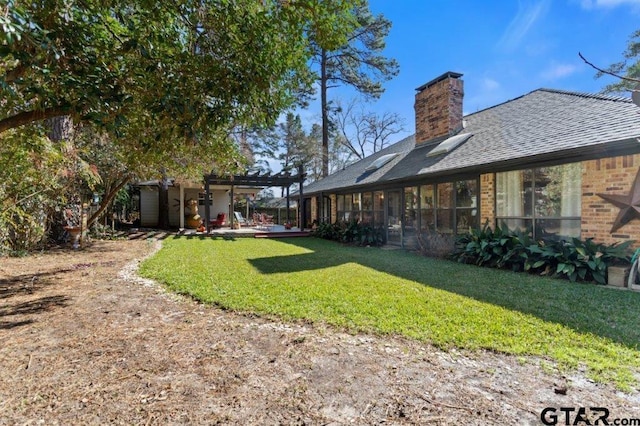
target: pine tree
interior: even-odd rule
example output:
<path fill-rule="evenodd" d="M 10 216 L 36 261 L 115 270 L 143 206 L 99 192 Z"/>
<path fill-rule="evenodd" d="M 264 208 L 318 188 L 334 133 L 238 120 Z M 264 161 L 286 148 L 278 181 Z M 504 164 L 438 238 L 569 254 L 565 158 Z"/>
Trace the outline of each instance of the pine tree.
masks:
<path fill-rule="evenodd" d="M 328 89 L 343 85 L 351 86 L 363 95 L 377 99 L 384 91 L 382 82 L 390 79 L 398 74 L 398 66 L 397 62 L 382 55 L 385 45 L 385 39 L 391 29 L 391 22 L 382 15 L 373 16 L 369 9 L 368 2 L 364 2 L 361 6 L 357 7 L 354 12 L 358 25 L 348 38 L 347 43 L 337 50 L 328 50 L 317 47 L 316 59 L 320 67 L 320 86 L 322 121 L 322 159 L 323 163 L 322 174 L 326 177 L 329 173 L 329 153 L 330 109 L 327 94 Z"/>

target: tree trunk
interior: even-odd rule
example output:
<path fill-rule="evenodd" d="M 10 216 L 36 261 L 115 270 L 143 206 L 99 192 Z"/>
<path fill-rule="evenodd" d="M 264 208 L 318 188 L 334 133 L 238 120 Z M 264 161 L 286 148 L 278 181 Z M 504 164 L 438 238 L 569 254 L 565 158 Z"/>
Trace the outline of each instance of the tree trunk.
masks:
<path fill-rule="evenodd" d="M 87 230 L 97 221 L 110 205 L 116 196 L 120 189 L 122 189 L 128 182 L 131 177 L 127 176 L 120 181 L 113 185 L 110 190 L 104 196 L 99 209 L 88 219 L 87 224 Z"/>
<path fill-rule="evenodd" d="M 70 140 L 73 135 L 73 124 L 72 120 L 70 116 L 57 116 L 46 120 L 46 123 L 49 128 L 48 138 L 54 141 Z"/>
<path fill-rule="evenodd" d="M 159 193 L 159 213 L 158 224 L 161 229 L 167 229 L 169 226 L 169 206 L 168 191 L 169 181 L 166 175 L 165 170 L 162 170 L 162 179 L 160 184 Z"/>
<path fill-rule="evenodd" d="M 327 72 L 326 68 L 327 64 L 327 54 L 326 50 L 322 49 L 321 56 L 321 61 L 320 65 L 321 69 L 321 80 L 320 78 L 321 93 L 322 129 L 322 176 L 326 178 L 329 174 L 329 123 L 327 97 Z"/>

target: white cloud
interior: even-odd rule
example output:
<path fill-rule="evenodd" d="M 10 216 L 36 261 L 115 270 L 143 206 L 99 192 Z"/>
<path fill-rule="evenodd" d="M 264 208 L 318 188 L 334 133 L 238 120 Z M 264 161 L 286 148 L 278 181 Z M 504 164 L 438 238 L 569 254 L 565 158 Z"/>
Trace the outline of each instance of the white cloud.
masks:
<path fill-rule="evenodd" d="M 555 80 L 563 78 L 569 76 L 573 74 L 577 71 L 577 66 L 570 64 L 552 64 L 545 70 L 541 73 L 541 77 L 547 80 Z"/>
<path fill-rule="evenodd" d="M 476 112 L 480 110 L 494 105 L 503 101 L 506 95 L 504 85 L 497 79 L 485 75 L 485 76 L 480 77 L 475 81 L 469 81 L 469 87 L 465 89 L 469 96 L 464 98 L 464 115 Z"/>
<path fill-rule="evenodd" d="M 617 7 L 622 5 L 626 5 L 640 7 L 640 0 L 581 0 L 580 3 L 583 9 L 606 8 L 612 8 Z"/>
<path fill-rule="evenodd" d="M 498 43 L 499 48 L 509 51 L 514 50 L 521 42 L 535 23 L 547 12 L 549 6 L 550 0 L 540 0 L 535 2 L 525 1 L 518 1 L 518 11 L 516 15 L 510 22 Z"/>
<path fill-rule="evenodd" d="M 500 87 L 500 83 L 495 80 L 494 80 L 490 78 L 486 77 L 482 79 L 482 90 L 485 91 L 491 91 L 496 90 Z"/>

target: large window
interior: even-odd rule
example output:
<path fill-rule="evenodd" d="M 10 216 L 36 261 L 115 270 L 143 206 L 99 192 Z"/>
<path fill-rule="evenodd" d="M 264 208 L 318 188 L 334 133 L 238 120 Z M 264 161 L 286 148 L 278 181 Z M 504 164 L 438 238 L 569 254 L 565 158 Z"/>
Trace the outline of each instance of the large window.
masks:
<path fill-rule="evenodd" d="M 434 185 L 421 185 L 419 191 L 420 189 L 420 227 L 421 231 L 435 231 L 435 200 Z"/>
<path fill-rule="evenodd" d="M 496 174 L 496 216 L 498 225 L 529 232 L 536 238 L 544 238 L 559 239 L 571 237 L 580 237 L 581 195 L 581 163 L 573 163 L 564 165 L 506 172 Z"/>
<path fill-rule="evenodd" d="M 437 195 L 436 198 L 436 231 L 443 233 L 452 233 L 459 234 L 468 232 L 470 228 L 474 228 L 478 226 L 477 220 L 478 216 L 477 212 L 478 180 L 463 180 L 459 181 L 441 183 L 436 186 Z"/>
<path fill-rule="evenodd" d="M 418 226 L 419 199 L 418 190 L 418 186 L 406 187 L 404 190 L 404 202 L 405 206 L 404 217 L 404 229 L 405 235 L 414 235 Z"/>
<path fill-rule="evenodd" d="M 375 191 L 373 192 L 367 192 L 348 194 L 340 194 L 336 196 L 337 218 L 338 221 L 346 221 L 355 220 L 364 223 L 377 226 L 383 226 L 384 222 L 384 193 L 381 191 Z"/>
<path fill-rule="evenodd" d="M 388 199 L 386 205 L 387 210 L 385 218 L 385 191 L 378 191 L 336 195 L 337 221 L 356 220 L 377 226 L 384 226 L 391 227 L 395 230 L 402 227 L 402 232 L 405 237 L 414 235 L 418 232 L 432 231 L 457 234 L 468 232 L 470 228 L 479 226 L 478 221 L 478 179 L 406 187 L 386 192 Z"/>

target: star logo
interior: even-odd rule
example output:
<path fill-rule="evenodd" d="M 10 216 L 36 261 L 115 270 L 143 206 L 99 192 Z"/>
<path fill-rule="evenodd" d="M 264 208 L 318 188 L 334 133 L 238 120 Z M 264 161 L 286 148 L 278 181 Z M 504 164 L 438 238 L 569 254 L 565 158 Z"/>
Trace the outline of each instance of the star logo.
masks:
<path fill-rule="evenodd" d="M 612 233 L 635 218 L 640 217 L 640 169 L 639 169 L 630 191 L 627 195 L 605 194 L 596 194 L 600 197 L 612 204 L 620 208 L 620 210 L 614 222 L 610 232 Z"/>

